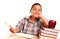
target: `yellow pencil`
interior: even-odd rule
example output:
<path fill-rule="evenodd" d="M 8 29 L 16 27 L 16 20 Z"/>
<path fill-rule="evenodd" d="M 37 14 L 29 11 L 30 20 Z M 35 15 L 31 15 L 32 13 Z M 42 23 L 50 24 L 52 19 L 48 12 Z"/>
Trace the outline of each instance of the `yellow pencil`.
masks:
<path fill-rule="evenodd" d="M 10 26 L 6 21 L 5 24 L 6 24 L 9 29 L 10 27 Z"/>

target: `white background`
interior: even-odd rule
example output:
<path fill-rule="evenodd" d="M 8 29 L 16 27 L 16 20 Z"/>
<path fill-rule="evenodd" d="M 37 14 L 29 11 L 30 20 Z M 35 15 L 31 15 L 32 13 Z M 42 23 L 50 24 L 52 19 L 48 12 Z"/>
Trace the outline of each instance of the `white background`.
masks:
<path fill-rule="evenodd" d="M 60 31 L 60 13 L 59 15 L 60 11 L 60 0 L 0 0 L 0 37 L 2 37 L 6 35 L 10 34 L 10 32 L 7 26 L 8 25 L 3 24 L 6 22 L 11 25 L 13 26 L 11 27 L 15 27 L 15 26 L 19 20 L 26 16 L 29 16 L 30 14 L 30 9 L 32 4 L 35 3 L 40 3 L 42 6 L 42 10 L 43 8 L 42 13 L 48 20 L 56 20 L 57 23 L 55 29 L 59 29 Z"/>

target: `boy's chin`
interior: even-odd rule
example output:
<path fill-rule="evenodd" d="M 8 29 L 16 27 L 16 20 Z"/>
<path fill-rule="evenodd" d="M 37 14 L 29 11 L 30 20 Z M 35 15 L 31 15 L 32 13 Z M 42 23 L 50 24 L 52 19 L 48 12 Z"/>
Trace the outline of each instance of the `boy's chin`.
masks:
<path fill-rule="evenodd" d="M 41 18 L 39 16 L 35 16 L 35 18 Z"/>
<path fill-rule="evenodd" d="M 33 15 L 37 18 L 40 16 L 38 15 Z"/>

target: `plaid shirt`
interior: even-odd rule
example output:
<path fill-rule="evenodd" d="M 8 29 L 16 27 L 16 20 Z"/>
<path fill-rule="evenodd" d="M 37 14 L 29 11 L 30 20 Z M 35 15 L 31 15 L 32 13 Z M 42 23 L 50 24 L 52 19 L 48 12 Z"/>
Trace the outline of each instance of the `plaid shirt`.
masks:
<path fill-rule="evenodd" d="M 16 26 L 19 30 L 20 33 L 22 30 L 22 33 L 31 34 L 31 35 L 35 35 L 38 36 L 36 35 L 41 34 L 41 30 L 39 29 L 43 29 L 43 22 L 41 20 L 37 21 L 36 21 L 33 23 L 32 24 L 29 20 L 30 17 L 26 17 L 24 18 L 18 22 L 18 24 Z"/>

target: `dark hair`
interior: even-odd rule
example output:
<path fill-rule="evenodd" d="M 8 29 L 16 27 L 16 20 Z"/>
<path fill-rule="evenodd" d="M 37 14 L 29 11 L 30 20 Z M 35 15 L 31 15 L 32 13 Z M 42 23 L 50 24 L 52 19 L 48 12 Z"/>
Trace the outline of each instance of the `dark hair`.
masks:
<path fill-rule="evenodd" d="M 31 8 L 32 10 L 33 6 L 38 5 L 41 7 L 42 7 L 41 4 L 37 3 L 34 3 Z"/>

